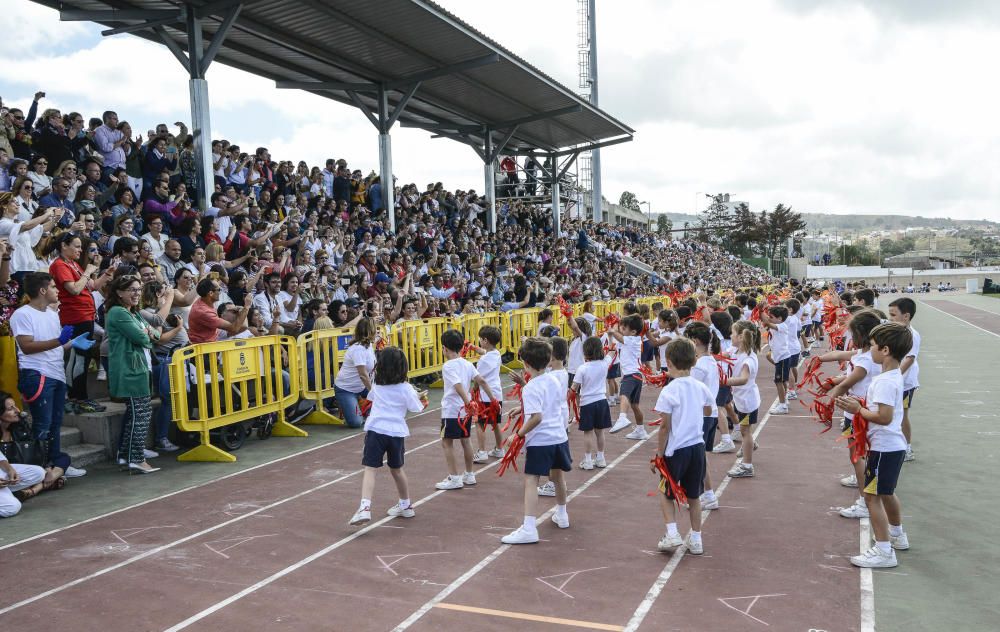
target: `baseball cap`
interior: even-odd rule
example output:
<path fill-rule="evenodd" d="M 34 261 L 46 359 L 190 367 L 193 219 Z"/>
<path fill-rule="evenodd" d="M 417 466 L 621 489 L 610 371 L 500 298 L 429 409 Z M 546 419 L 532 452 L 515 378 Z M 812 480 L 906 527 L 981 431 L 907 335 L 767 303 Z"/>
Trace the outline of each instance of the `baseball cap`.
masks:
<path fill-rule="evenodd" d="M 383 282 L 388 283 L 390 280 L 387 274 L 380 272 L 375 275 L 375 280 L 374 278 L 375 283 L 381 283 Z"/>

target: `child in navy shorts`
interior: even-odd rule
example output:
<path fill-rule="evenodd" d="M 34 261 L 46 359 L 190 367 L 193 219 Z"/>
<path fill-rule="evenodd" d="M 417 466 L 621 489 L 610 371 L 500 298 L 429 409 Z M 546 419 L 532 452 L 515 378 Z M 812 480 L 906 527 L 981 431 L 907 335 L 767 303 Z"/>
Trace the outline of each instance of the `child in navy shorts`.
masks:
<path fill-rule="evenodd" d="M 579 429 L 584 432 L 584 444 L 585 454 L 580 466 L 584 470 L 606 467 L 604 431 L 611 427 L 610 407 L 604 394 L 604 377 L 606 373 L 607 364 L 600 338 L 590 337 L 583 342 L 583 354 L 586 361 L 574 375 L 572 387 L 579 397 L 580 414 Z M 592 457 L 596 439 L 596 458 Z"/>
<path fill-rule="evenodd" d="M 694 344 L 689 339 L 677 339 L 667 344 L 667 368 L 671 380 L 660 392 L 655 407 L 660 416 L 660 426 L 657 433 L 655 458 L 664 458 L 669 475 L 683 490 L 688 499 L 691 527 L 691 534 L 688 550 L 693 554 L 699 555 L 703 553 L 701 534 L 701 500 L 706 464 L 703 434 L 704 418 L 710 416 L 714 402 L 714 396 L 704 384 L 691 377 L 691 370 L 696 364 L 696 352 Z M 665 552 L 672 551 L 684 544 L 676 523 L 675 493 L 662 477 L 660 502 L 667 531 L 658 544 L 658 549 Z"/>
<path fill-rule="evenodd" d="M 640 370 L 642 342 L 641 336 L 644 326 L 642 318 L 637 314 L 630 314 L 620 322 L 617 329 L 609 329 L 607 333 L 619 343 L 619 359 L 623 378 L 619 390 L 619 416 L 609 432 L 615 433 L 631 425 L 626 412 L 626 405 L 630 408 L 635 418 L 635 429 L 625 436 L 629 439 L 643 440 L 649 437 L 643 423 L 644 417 L 639 403 L 641 396 L 643 382 Z"/>
<path fill-rule="evenodd" d="M 566 387 L 557 377 L 545 372 L 551 358 L 551 346 L 542 338 L 527 338 L 518 351 L 529 379 L 522 389 L 524 423 L 516 433 L 525 439 L 524 488 L 524 518 L 522 526 L 501 539 L 505 544 L 525 544 L 539 542 L 539 537 L 536 524 L 537 500 L 537 489 L 540 476 L 547 476 L 554 485 L 557 505 L 551 520 L 560 528 L 569 528 L 569 519 L 566 509 L 567 495 L 564 473 L 570 471 L 572 466 L 568 437 L 561 407 L 566 398 Z"/>
<path fill-rule="evenodd" d="M 367 395 L 372 407 L 364 427 L 365 432 L 362 464 L 364 468 L 360 506 L 350 521 L 349 525 L 359 525 L 371 521 L 371 505 L 375 482 L 375 472 L 386 460 L 398 492 L 399 502 L 388 510 L 388 515 L 410 518 L 415 515 L 409 499 L 407 478 L 404 469 L 405 439 L 409 434 L 405 413 L 422 411 L 427 403 L 407 381 L 408 367 L 406 357 L 398 347 L 388 347 L 382 351 L 375 368 L 374 386 Z"/>

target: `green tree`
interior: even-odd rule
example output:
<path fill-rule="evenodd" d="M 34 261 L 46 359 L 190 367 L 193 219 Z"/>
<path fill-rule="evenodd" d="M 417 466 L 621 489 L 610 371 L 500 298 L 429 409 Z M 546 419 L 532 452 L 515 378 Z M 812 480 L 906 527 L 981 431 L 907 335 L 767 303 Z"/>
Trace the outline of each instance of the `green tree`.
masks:
<path fill-rule="evenodd" d="M 763 240 L 765 255 L 773 259 L 783 252 L 784 245 L 789 237 L 803 235 L 806 224 L 799 213 L 794 212 L 791 207 L 786 207 L 780 202 L 770 214 L 762 213 L 760 223 L 764 231 Z"/>
<path fill-rule="evenodd" d="M 888 257 L 898 255 L 916 249 L 916 240 L 912 237 L 905 237 L 899 240 L 883 239 L 879 242 L 883 257 Z"/>
<path fill-rule="evenodd" d="M 759 256 L 763 251 L 762 241 L 763 243 L 764 231 L 760 219 L 750 211 L 749 206 L 745 203 L 741 203 L 734 208 L 732 220 L 732 228 L 726 232 L 730 241 L 730 251 L 739 256 L 744 257 Z"/>
<path fill-rule="evenodd" d="M 671 231 L 672 227 L 672 223 L 670 219 L 664 214 L 660 214 L 657 218 L 656 223 L 656 229 L 659 234 L 665 235 Z"/>
<path fill-rule="evenodd" d="M 699 239 L 722 247 L 727 250 L 731 250 L 730 227 L 733 222 L 733 217 L 730 211 L 730 205 L 726 202 L 723 194 L 709 195 L 712 200 L 707 209 L 701 213 L 697 227 Z"/>
<path fill-rule="evenodd" d="M 638 198 L 635 193 L 628 191 L 624 191 L 621 195 L 619 201 L 619 205 L 628 209 L 641 212 L 641 209 Z"/>

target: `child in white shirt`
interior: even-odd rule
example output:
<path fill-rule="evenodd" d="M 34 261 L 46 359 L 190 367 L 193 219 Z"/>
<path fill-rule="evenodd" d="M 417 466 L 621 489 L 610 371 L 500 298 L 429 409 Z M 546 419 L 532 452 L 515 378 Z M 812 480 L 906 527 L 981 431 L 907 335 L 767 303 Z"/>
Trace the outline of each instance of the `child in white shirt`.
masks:
<path fill-rule="evenodd" d="M 643 320 L 637 313 L 626 317 L 619 323 L 618 328 L 609 330 L 608 334 L 618 342 L 622 379 L 619 391 L 619 415 L 609 432 L 614 433 L 624 429 L 631 425 L 625 410 L 627 404 L 635 419 L 635 429 L 625 436 L 629 439 L 644 440 L 649 436 L 643 424 L 643 414 L 640 405 L 643 381 L 640 369 L 642 342 Z"/>
<path fill-rule="evenodd" d="M 583 351 L 586 361 L 574 375 L 572 388 L 578 395 L 580 412 L 579 429 L 584 432 L 584 446 L 585 454 L 580 466 L 584 470 L 606 467 L 604 431 L 611 428 L 610 408 L 604 395 L 604 383 L 607 367 L 607 361 L 600 339 L 591 336 L 583 342 Z M 592 458 L 596 441 L 596 458 Z"/>
<path fill-rule="evenodd" d="M 490 325 L 485 325 L 478 331 L 479 345 L 475 350 L 482 355 L 476 364 L 477 372 L 488 383 L 493 394 L 499 398 L 503 393 L 500 374 L 502 362 L 501 355 L 497 348 L 503 336 L 497 327 Z M 502 407 L 493 414 L 487 418 L 480 417 L 477 421 L 477 439 L 478 449 L 473 458 L 473 463 L 487 463 L 490 457 L 499 458 L 503 456 L 502 446 L 503 439 L 500 427 Z M 486 449 L 485 430 L 487 426 L 492 426 L 495 444 L 495 448 L 487 453 Z M 487 395 L 484 403 L 489 404 L 494 400 Z"/>
<path fill-rule="evenodd" d="M 758 422 L 758 411 L 761 401 L 759 389 L 756 384 L 758 368 L 757 354 L 760 350 L 760 331 L 751 321 L 739 321 L 733 327 L 733 335 L 737 350 L 732 376 L 727 382 L 731 387 L 742 440 L 742 461 L 727 472 L 732 478 L 753 477 L 755 472 L 752 462 L 754 446 L 753 427 Z"/>

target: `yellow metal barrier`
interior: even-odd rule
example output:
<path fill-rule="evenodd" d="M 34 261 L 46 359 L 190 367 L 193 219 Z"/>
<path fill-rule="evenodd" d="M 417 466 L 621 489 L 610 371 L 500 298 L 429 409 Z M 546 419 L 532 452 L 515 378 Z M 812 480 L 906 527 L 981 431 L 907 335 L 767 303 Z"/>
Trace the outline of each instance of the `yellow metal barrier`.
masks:
<path fill-rule="evenodd" d="M 503 318 L 500 312 L 487 312 L 482 314 L 464 314 L 450 319 L 451 328 L 461 331 L 468 342 L 478 346 L 479 339 L 478 337 L 479 331 L 482 327 L 490 325 L 497 327 L 502 332 L 504 328 Z M 471 362 L 475 362 L 481 357 L 475 351 L 469 351 L 465 358 Z M 503 353 L 503 341 L 497 348 Z"/>
<path fill-rule="evenodd" d="M 342 363 L 342 359 L 353 337 L 353 330 L 349 328 L 335 328 L 333 329 L 314 330 L 299 336 L 297 340 L 298 370 L 301 399 L 316 400 L 315 410 L 298 423 L 313 425 L 343 425 L 345 421 L 326 411 L 323 405 L 323 399 L 334 397 L 335 391 L 334 381 Z"/>
<path fill-rule="evenodd" d="M 392 333 L 389 339 L 389 344 L 401 347 L 409 363 L 409 376 L 414 377 L 431 374 L 440 371 L 444 362 L 443 349 L 440 343 L 441 334 L 450 327 L 450 319 L 442 317 L 415 321 L 404 321 L 393 326 Z"/>
<path fill-rule="evenodd" d="M 291 336 L 266 336 L 192 345 L 175 351 L 169 367 L 172 409 L 179 430 L 200 433 L 200 445 L 178 456 L 178 461 L 203 461 L 234 462 L 235 456 L 211 444 L 210 430 L 269 414 L 278 415 L 272 433 L 277 436 L 307 436 L 306 432 L 286 422 L 284 410 L 299 399 L 299 375 L 296 342 Z M 283 355 L 288 360 L 287 385 L 281 368 Z"/>
<path fill-rule="evenodd" d="M 537 308 L 514 309 L 505 314 L 506 322 L 502 329 L 504 349 L 516 355 L 521 345 L 522 338 L 535 336 L 538 331 L 538 315 L 541 309 Z M 506 365 L 508 369 L 524 368 L 522 362 L 516 357 Z"/>

